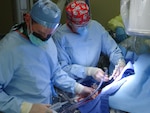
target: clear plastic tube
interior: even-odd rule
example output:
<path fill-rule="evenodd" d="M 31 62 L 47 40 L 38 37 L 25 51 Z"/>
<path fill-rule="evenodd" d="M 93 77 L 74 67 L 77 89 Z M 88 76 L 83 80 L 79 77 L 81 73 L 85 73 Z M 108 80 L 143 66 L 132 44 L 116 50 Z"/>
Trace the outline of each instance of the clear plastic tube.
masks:
<path fill-rule="evenodd" d="M 102 80 L 104 79 L 103 77 L 95 91 L 91 94 L 82 100 L 72 105 L 66 109 L 62 112 L 60 113 L 68 113 L 68 111 L 71 111 L 86 103 L 91 100 L 92 96 L 96 93 L 98 92 L 102 85 L 104 81 Z M 108 74 L 108 70 L 105 66 L 104 70 L 105 72 L 104 77 Z"/>

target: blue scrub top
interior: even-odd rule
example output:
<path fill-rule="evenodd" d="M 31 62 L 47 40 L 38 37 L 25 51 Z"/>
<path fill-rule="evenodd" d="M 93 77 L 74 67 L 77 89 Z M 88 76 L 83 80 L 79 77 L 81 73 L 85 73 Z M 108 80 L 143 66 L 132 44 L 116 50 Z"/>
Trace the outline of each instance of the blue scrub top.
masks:
<path fill-rule="evenodd" d="M 38 46 L 34 45 L 28 40 L 27 40 L 21 36 L 18 32 L 13 31 L 9 33 L 0 41 L 0 111 L 8 113 L 19 113 L 22 102 L 24 101 L 32 103 L 43 103 L 48 104 L 52 102 L 52 97 L 54 93 L 54 85 L 57 87 L 66 91 L 74 93 L 75 80 L 74 80 L 67 75 L 67 73 L 62 70 L 61 70 L 57 57 L 57 50 L 52 38 L 49 39 L 44 46 Z"/>
<path fill-rule="evenodd" d="M 65 24 L 59 28 L 53 37 L 54 41 L 56 44 L 58 51 L 58 57 L 61 65 L 64 70 L 72 77 L 76 79 L 77 78 L 84 78 L 86 77 L 85 72 L 85 67 L 90 67 L 88 66 L 96 67 L 97 65 L 101 54 L 104 53 L 104 54 L 109 56 L 109 59 L 112 64 L 115 65 L 117 64 L 119 59 L 123 59 L 120 48 L 118 46 L 111 36 L 109 34 L 104 28 L 101 24 L 94 20 L 90 20 L 86 27 L 87 27 L 87 33 L 83 35 L 80 35 L 72 32 L 69 27 Z"/>

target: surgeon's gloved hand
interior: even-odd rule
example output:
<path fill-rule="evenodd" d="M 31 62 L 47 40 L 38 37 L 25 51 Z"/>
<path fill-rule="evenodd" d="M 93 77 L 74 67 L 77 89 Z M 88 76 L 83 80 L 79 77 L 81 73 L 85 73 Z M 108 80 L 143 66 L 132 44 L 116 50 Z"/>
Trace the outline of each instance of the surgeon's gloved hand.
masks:
<path fill-rule="evenodd" d="M 29 113 L 53 113 L 51 109 L 50 110 L 50 105 L 42 104 L 33 104 L 31 109 Z"/>
<path fill-rule="evenodd" d="M 79 94 L 79 97 L 84 98 L 88 96 L 94 92 L 95 90 L 95 89 L 91 87 L 83 86 L 82 84 L 76 83 L 75 86 L 75 92 L 78 96 Z M 94 99 L 94 96 L 93 97 Z"/>
<path fill-rule="evenodd" d="M 113 69 L 113 73 L 109 78 L 110 81 L 113 77 L 114 81 L 120 74 L 124 68 L 126 64 L 125 65 L 125 60 L 123 59 L 119 59 L 117 66 L 116 64 L 114 71 Z"/>
<path fill-rule="evenodd" d="M 106 74 L 102 69 L 95 67 L 86 67 L 86 70 L 85 68 L 86 71 L 85 70 L 86 74 L 87 76 L 91 76 L 96 80 L 100 82 L 101 80 L 106 81 L 110 80 L 109 79 L 107 74 L 106 76 Z"/>
<path fill-rule="evenodd" d="M 53 113 L 53 110 L 50 109 L 50 105 L 48 104 L 34 104 L 26 102 L 23 102 L 21 106 L 21 113 Z"/>

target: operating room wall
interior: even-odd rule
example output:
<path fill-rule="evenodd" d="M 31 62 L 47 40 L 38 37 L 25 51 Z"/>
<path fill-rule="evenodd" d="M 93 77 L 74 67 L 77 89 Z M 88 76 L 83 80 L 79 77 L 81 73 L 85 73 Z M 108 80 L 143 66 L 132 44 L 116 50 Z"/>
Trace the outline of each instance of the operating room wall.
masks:
<path fill-rule="evenodd" d="M 1 0 L 0 3 L 0 15 L 1 13 L 0 20 L 0 34 L 4 34 L 9 31 L 11 27 L 13 24 L 13 20 L 12 5 L 12 0 Z"/>
<path fill-rule="evenodd" d="M 92 19 L 94 19 L 98 21 L 107 29 L 107 22 L 112 18 L 118 15 L 119 15 L 120 11 L 120 0 L 91 0 L 91 9 Z"/>
<path fill-rule="evenodd" d="M 91 12 L 92 19 L 94 19 L 98 21 L 107 29 L 107 22 L 112 18 L 118 15 L 120 11 L 120 0 L 90 0 Z M 1 13 L 0 22 L 0 34 L 4 34 L 8 32 L 13 24 L 15 24 L 13 12 L 13 7 L 12 0 L 1 0 L 0 7 L 0 15 Z M 63 11 L 61 22 L 62 24 L 65 23 L 66 19 L 65 12 Z"/>
<path fill-rule="evenodd" d="M 92 19 L 99 21 L 107 30 L 108 26 L 107 28 L 107 22 L 112 18 L 118 15 L 119 15 L 120 11 L 120 0 L 88 0 L 90 1 L 90 5 L 91 15 Z M 65 12 L 63 12 L 62 18 L 61 22 L 64 23 L 66 18 L 65 16 Z"/>

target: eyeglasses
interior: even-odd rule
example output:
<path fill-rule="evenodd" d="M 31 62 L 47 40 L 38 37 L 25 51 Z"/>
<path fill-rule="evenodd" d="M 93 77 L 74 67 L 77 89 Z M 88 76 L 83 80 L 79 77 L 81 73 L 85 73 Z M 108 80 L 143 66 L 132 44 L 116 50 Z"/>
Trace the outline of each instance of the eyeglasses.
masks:
<path fill-rule="evenodd" d="M 31 31 L 33 35 L 42 40 L 42 41 L 46 41 L 55 33 L 57 29 L 60 25 L 60 23 L 46 23 L 42 24 L 38 23 L 32 19 L 30 22 L 32 23 L 29 25 L 32 25 L 32 31 Z"/>

